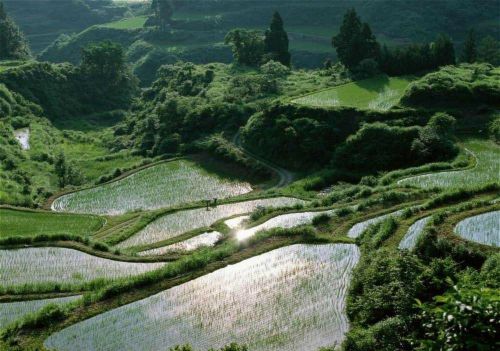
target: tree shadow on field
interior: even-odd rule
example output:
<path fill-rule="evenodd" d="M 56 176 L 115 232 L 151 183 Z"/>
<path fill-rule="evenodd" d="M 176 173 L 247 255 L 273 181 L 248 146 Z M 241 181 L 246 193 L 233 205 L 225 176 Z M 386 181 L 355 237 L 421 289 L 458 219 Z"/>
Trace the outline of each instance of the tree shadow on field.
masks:
<path fill-rule="evenodd" d="M 187 158 L 195 163 L 208 173 L 213 174 L 223 179 L 233 181 L 248 182 L 253 185 L 262 185 L 271 179 L 264 176 L 252 174 L 252 173 L 249 169 L 234 163 L 218 159 L 206 153 L 198 153 L 200 154 L 191 155 Z"/>
<path fill-rule="evenodd" d="M 381 75 L 375 77 L 363 80 L 357 81 L 354 82 L 354 86 L 355 85 L 362 89 L 370 91 L 379 92 L 384 90 L 384 88 L 388 86 L 390 81 L 389 77 L 385 75 Z"/>

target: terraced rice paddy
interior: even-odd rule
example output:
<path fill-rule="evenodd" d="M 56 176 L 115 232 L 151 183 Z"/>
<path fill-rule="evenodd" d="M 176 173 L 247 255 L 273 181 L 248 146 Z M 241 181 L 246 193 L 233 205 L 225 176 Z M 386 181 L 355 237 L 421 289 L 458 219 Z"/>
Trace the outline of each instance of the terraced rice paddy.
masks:
<path fill-rule="evenodd" d="M 465 219 L 458 223 L 454 230 L 456 234 L 465 239 L 479 243 L 496 247 L 500 247 L 500 211 L 492 211 L 494 212 L 485 213 Z"/>
<path fill-rule="evenodd" d="M 96 231 L 103 225 L 104 219 L 95 216 L 87 215 L 61 214 L 57 213 L 28 211 L 15 210 L 4 208 L 0 208 L 0 237 L 17 236 L 34 236 L 40 234 L 52 235 L 55 234 L 72 234 L 76 235 L 87 236 Z"/>
<path fill-rule="evenodd" d="M 410 250 L 414 248 L 417 242 L 420 235 L 422 234 L 425 227 L 430 220 L 432 216 L 428 216 L 416 221 L 414 224 L 412 224 L 403 238 L 399 245 L 399 249 L 408 249 Z"/>
<path fill-rule="evenodd" d="M 136 263 L 116 261 L 93 256 L 76 250 L 63 248 L 24 248 L 12 250 L 0 250 L 0 280 L 3 286 L 10 286 L 41 283 L 65 283 L 69 284 L 86 282 L 99 278 L 111 279 L 136 275 L 162 267 L 166 263 Z"/>
<path fill-rule="evenodd" d="M 242 216 L 240 216 L 229 219 L 224 222 L 226 226 L 232 230 L 240 228 L 244 226 L 246 220 L 247 222 L 250 218 L 250 216 L 246 215 Z"/>
<path fill-rule="evenodd" d="M 183 241 L 163 247 L 158 248 L 144 251 L 139 253 L 140 256 L 155 255 L 160 255 L 169 253 L 174 252 L 183 252 L 192 251 L 197 249 L 201 247 L 209 247 L 213 246 L 221 239 L 223 235 L 218 232 L 214 231 L 204 233 Z"/>
<path fill-rule="evenodd" d="M 29 141 L 30 132 L 29 128 L 23 128 L 15 130 L 14 131 L 14 135 L 15 137 L 18 141 L 20 145 L 23 150 L 27 150 L 30 148 Z"/>
<path fill-rule="evenodd" d="M 401 214 L 403 210 L 399 210 L 391 213 L 373 218 L 356 224 L 348 231 L 347 236 L 351 238 L 356 238 L 362 234 L 369 226 L 373 224 L 377 224 L 381 222 L 390 216 L 397 217 Z"/>
<path fill-rule="evenodd" d="M 65 195 L 56 199 L 52 205 L 53 210 L 68 212 L 107 215 L 116 215 L 135 210 L 149 210 L 178 205 L 184 203 L 215 198 L 225 198 L 250 192 L 252 188 L 248 183 L 225 180 L 202 169 L 193 162 L 185 160 L 180 160 L 158 164 L 137 172 L 120 180 L 92 188 Z"/>
<path fill-rule="evenodd" d="M 291 213 L 287 214 L 279 215 L 270 219 L 263 223 L 253 227 L 237 231 L 235 235 L 238 240 L 242 241 L 254 236 L 257 232 L 277 228 L 290 228 L 298 226 L 312 223 L 313 218 L 321 214 L 325 214 L 332 215 L 336 210 L 326 210 L 328 211 L 307 212 Z"/>
<path fill-rule="evenodd" d="M 460 187 L 472 187 L 487 183 L 498 181 L 500 172 L 500 147 L 496 145 L 491 141 L 481 140 L 467 140 L 463 145 L 475 155 L 477 162 L 476 167 L 461 171 L 452 171 L 421 175 L 400 180 L 397 184 L 418 186 L 425 188 L 437 187 L 445 189 Z"/>
<path fill-rule="evenodd" d="M 293 103 L 317 107 L 331 107 L 344 106 L 364 109 L 387 110 L 398 103 L 406 88 L 412 79 L 405 77 L 392 77 L 381 76 L 373 78 L 350 83 L 308 95 L 296 99 L 292 101 Z"/>
<path fill-rule="evenodd" d="M 4 303 L 0 303 L 0 329 L 4 328 L 9 324 L 15 321 L 20 319 L 29 314 L 34 313 L 43 307 L 49 304 L 56 304 L 60 305 L 71 302 L 81 297 L 81 295 L 73 296 L 58 298 L 13 302 Z"/>
<path fill-rule="evenodd" d="M 314 246 L 297 245 L 281 248 L 224 268 L 147 298 L 80 322 L 50 336 L 45 342 L 45 347 L 62 351 L 86 351 L 91 350 L 110 351 L 137 350 L 164 351 L 175 345 L 189 343 L 197 350 L 205 350 L 212 347 L 217 348 L 232 342 L 244 343 L 253 351 L 304 351 L 341 342 L 348 327 L 348 321 L 344 311 L 346 296 L 352 271 L 360 256 L 359 249 L 353 244 L 331 244 Z"/>
<path fill-rule="evenodd" d="M 150 244 L 173 238 L 181 234 L 195 229 L 209 226 L 221 219 L 233 216 L 239 214 L 250 213 L 259 206 L 272 207 L 290 206 L 305 202 L 302 200 L 285 197 L 278 197 L 274 198 L 262 199 L 220 205 L 207 211 L 206 208 L 201 208 L 176 212 L 161 217 L 148 225 L 136 234 L 116 246 L 120 248 L 125 248 L 142 245 Z"/>

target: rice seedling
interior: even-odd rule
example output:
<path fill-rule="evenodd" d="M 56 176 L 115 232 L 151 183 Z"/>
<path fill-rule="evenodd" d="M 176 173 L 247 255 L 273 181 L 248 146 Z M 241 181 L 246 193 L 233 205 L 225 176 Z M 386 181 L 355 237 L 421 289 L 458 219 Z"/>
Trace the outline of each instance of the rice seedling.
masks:
<path fill-rule="evenodd" d="M 96 350 L 105 351 L 138 350 L 166 350 L 175 345 L 189 343 L 196 349 L 202 350 L 220 347 L 231 342 L 247 344 L 252 351 L 292 351 L 315 350 L 319 347 L 338 344 L 342 341 L 349 325 L 345 310 L 346 296 L 353 269 L 360 257 L 359 249 L 353 244 L 330 244 L 313 246 L 297 245 L 281 248 L 224 268 L 147 298 L 110 311 L 78 323 L 51 335 L 44 343 L 46 348 L 62 351 Z"/>
<path fill-rule="evenodd" d="M 54 234 L 70 234 L 83 236 L 87 236 L 98 230 L 104 224 L 104 219 L 91 215 L 62 214 L 47 212 L 23 211 L 4 208 L 0 208 L 0 237 L 15 236 L 35 236 L 39 234 L 53 235 Z"/>
<path fill-rule="evenodd" d="M 454 230 L 456 234 L 465 239 L 479 243 L 496 247 L 500 247 L 500 211 L 493 211 L 464 219 L 456 225 Z"/>
<path fill-rule="evenodd" d="M 149 210 L 172 206 L 200 200 L 216 198 L 225 198 L 250 192 L 252 188 L 248 183 L 226 180 L 205 171 L 193 162 L 185 160 L 177 160 L 156 165 L 137 172 L 120 180 L 92 188 L 65 195 L 56 199 L 52 205 L 52 209 L 56 211 L 108 215 L 116 215 L 135 210 Z"/>
<path fill-rule="evenodd" d="M 263 223 L 256 226 L 245 229 L 239 230 L 235 233 L 236 238 L 240 241 L 245 240 L 253 236 L 260 231 L 267 230 L 275 228 L 290 228 L 295 227 L 301 225 L 308 224 L 312 223 L 313 219 L 319 215 L 323 214 L 332 215 L 336 210 L 328 210 L 326 211 L 307 212 L 291 213 L 287 214 L 279 215 L 270 219 Z"/>
<path fill-rule="evenodd" d="M 224 220 L 225 225 L 229 227 L 232 230 L 240 228 L 244 226 L 245 222 L 249 220 L 251 216 L 247 215 L 242 215 L 244 216 L 240 216 L 229 219 L 225 221 Z"/>
<path fill-rule="evenodd" d="M 414 248 L 420 235 L 422 234 L 425 227 L 432 217 L 430 215 L 419 220 L 412 224 L 405 235 L 401 241 L 399 245 L 399 249 L 408 249 L 410 250 Z"/>
<path fill-rule="evenodd" d="M 14 130 L 14 136 L 18 141 L 20 145 L 23 150 L 29 150 L 30 147 L 29 142 L 30 131 L 29 128 L 22 128 L 20 129 Z"/>
<path fill-rule="evenodd" d="M 379 76 L 374 78 L 354 82 L 342 85 L 326 90 L 300 97 L 292 101 L 293 103 L 318 107 L 327 107 L 346 106 L 366 109 L 366 108 L 378 110 L 386 110 L 397 104 L 407 86 L 413 79 L 406 77 L 393 77 Z"/>
<path fill-rule="evenodd" d="M 352 238 L 356 238 L 360 236 L 369 226 L 373 224 L 377 224 L 383 221 L 387 218 L 391 216 L 396 217 L 400 216 L 402 214 L 403 210 L 399 210 L 394 212 L 384 215 L 373 218 L 356 224 L 352 227 L 350 229 L 347 234 L 348 237 Z"/>
<path fill-rule="evenodd" d="M 9 324 L 15 321 L 20 319 L 29 314 L 34 313 L 43 307 L 49 304 L 63 304 L 71 302 L 81 297 L 81 294 L 76 296 L 72 296 L 59 298 L 55 298 L 36 300 L 14 302 L 0 303 L 0 329 L 4 328 Z"/>
<path fill-rule="evenodd" d="M 438 187 L 445 189 L 460 187 L 473 187 L 488 183 L 499 181 L 500 159 L 500 148 L 494 142 L 490 141 L 473 139 L 464 142 L 464 146 L 475 155 L 477 164 L 474 168 L 461 171 L 448 171 L 421 175 L 400 180 L 397 184 L 406 185 L 411 185 L 426 188 Z"/>
<path fill-rule="evenodd" d="M 201 208 L 176 212 L 159 218 L 148 225 L 138 233 L 117 245 L 118 248 L 126 248 L 134 246 L 150 244 L 173 238 L 183 233 L 199 228 L 209 226 L 219 220 L 225 218 L 240 214 L 249 213 L 259 206 L 273 207 L 290 206 L 299 203 L 304 203 L 304 201 L 299 199 L 284 197 L 277 197 L 275 198 L 261 199 L 221 205 L 214 208 Z"/>
<path fill-rule="evenodd" d="M 117 261 L 93 256 L 76 250 L 64 248 L 44 247 L 42 248 L 27 248 L 11 250 L 0 250 L 0 280 L 3 287 L 35 283 L 65 283 L 69 284 L 87 282 L 98 278 L 111 279 L 131 276 L 154 270 L 165 265 L 167 263 L 137 263 Z"/>
<path fill-rule="evenodd" d="M 162 247 L 154 249 L 143 251 L 137 254 L 141 256 L 154 255 L 159 255 L 166 254 L 172 252 L 183 252 L 192 251 L 201 247 L 208 247 L 213 246 L 222 238 L 222 234 L 218 232 L 215 231 L 211 232 L 207 232 L 177 243 Z"/>

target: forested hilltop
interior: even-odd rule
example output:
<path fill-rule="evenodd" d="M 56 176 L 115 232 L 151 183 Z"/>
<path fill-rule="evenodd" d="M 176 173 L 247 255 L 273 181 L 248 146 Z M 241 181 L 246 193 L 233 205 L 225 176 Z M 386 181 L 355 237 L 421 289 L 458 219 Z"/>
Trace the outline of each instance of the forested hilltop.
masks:
<path fill-rule="evenodd" d="M 0 0 L 0 351 L 144 350 L 159 351 L 489 351 L 497 350 L 500 303 L 500 46 L 498 34 L 499 1 L 378 1 L 108 0 L 28 1 Z"/>

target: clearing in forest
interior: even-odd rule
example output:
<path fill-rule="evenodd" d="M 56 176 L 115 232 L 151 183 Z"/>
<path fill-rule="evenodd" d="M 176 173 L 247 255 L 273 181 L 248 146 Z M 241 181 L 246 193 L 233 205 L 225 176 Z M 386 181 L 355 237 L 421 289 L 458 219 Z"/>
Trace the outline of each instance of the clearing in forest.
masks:
<path fill-rule="evenodd" d="M 406 88 L 413 78 L 408 77 L 396 77 L 378 76 L 365 80 L 357 81 L 307 95 L 293 100 L 292 102 L 298 104 L 316 107 L 334 107 L 341 106 L 358 108 L 362 109 L 387 110 L 398 103 Z"/>
<path fill-rule="evenodd" d="M 45 347 L 61 351 L 98 350 L 114 351 L 129 350 L 166 350 L 176 345 L 189 343 L 197 350 L 221 347 L 232 342 L 247 344 L 250 349 L 256 351 L 291 351 L 314 350 L 318 347 L 339 344 L 343 339 L 349 325 L 345 310 L 346 297 L 353 269 L 360 257 L 359 249 L 354 244 L 329 244 L 325 245 L 295 245 L 278 249 L 229 266 L 147 298 L 115 309 L 75 324 L 52 335 L 45 342 Z"/>
<path fill-rule="evenodd" d="M 225 179 L 205 170 L 192 161 L 184 160 L 176 160 L 155 165 L 139 171 L 119 180 L 102 185 L 61 196 L 53 202 L 52 209 L 56 211 L 105 215 L 117 215 L 136 210 L 150 210 L 213 198 L 226 198 L 250 192 L 252 189 L 249 183 Z"/>

